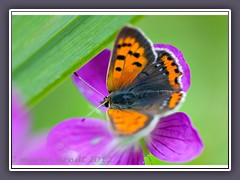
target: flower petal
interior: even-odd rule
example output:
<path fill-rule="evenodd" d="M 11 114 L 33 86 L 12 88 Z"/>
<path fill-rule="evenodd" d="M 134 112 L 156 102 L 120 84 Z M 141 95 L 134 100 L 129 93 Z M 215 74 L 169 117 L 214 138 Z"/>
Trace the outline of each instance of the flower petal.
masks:
<path fill-rule="evenodd" d="M 30 165 L 31 164 L 52 164 L 52 161 L 47 162 L 47 158 L 53 160 L 54 154 L 55 153 L 51 153 L 45 148 L 46 138 L 46 133 L 42 133 L 37 135 L 32 134 L 31 131 L 31 125 L 30 116 L 27 109 L 24 105 L 22 100 L 19 94 L 16 90 L 15 87 L 12 92 L 12 163 L 15 165 L 26 164 Z"/>
<path fill-rule="evenodd" d="M 24 149 L 25 148 L 21 148 L 26 142 L 28 138 L 28 134 L 30 133 L 30 124 L 29 115 L 27 112 L 27 110 L 23 103 L 22 99 L 20 97 L 19 93 L 14 89 L 13 88 L 12 95 L 12 156 L 18 156 Z"/>
<path fill-rule="evenodd" d="M 122 150 L 119 149 L 116 143 L 115 143 L 117 139 L 109 132 L 106 122 L 102 120 L 92 119 L 85 119 L 84 121 L 80 118 L 76 118 L 63 121 L 52 129 L 49 134 L 47 142 L 47 146 L 53 150 L 59 158 L 66 160 L 61 163 L 70 164 L 128 164 L 142 164 L 144 160 L 141 150 L 134 147 L 132 147 Z"/>
<path fill-rule="evenodd" d="M 18 165 L 40 165 L 57 164 L 57 159 L 54 152 L 49 149 L 46 148 L 46 138 L 47 134 L 46 133 L 42 133 L 37 135 L 35 135 L 27 140 L 23 146 L 25 146 L 21 148 L 25 150 L 20 154 L 17 156 L 15 156 L 11 159 L 13 160 L 13 164 Z"/>
<path fill-rule="evenodd" d="M 106 87 L 106 79 L 108 67 L 108 65 L 110 57 L 110 50 L 105 49 L 76 72 L 82 78 L 89 84 L 94 88 L 100 92 L 105 96 L 109 94 Z M 99 94 L 96 92 L 85 83 L 74 75 L 73 76 L 73 80 L 75 84 L 79 90 L 93 105 L 98 106 L 100 101 L 103 100 L 104 97 L 103 97 Z M 101 109 L 105 111 L 106 111 L 106 107 L 102 107 Z"/>
<path fill-rule="evenodd" d="M 39 147 L 35 149 L 27 154 L 22 155 L 21 157 L 17 157 L 14 159 L 13 160 L 13 164 L 16 165 L 58 165 L 59 161 L 60 160 L 56 157 L 54 152 L 50 151 L 44 146 L 39 146 Z"/>
<path fill-rule="evenodd" d="M 155 129 L 146 140 L 148 148 L 153 155 L 162 160 L 170 162 L 184 162 L 189 161 L 197 157 L 201 153 L 203 149 L 203 145 L 199 135 L 192 125 L 188 116 L 183 113 L 179 112 L 162 118 L 161 117 L 160 121 Z"/>
<path fill-rule="evenodd" d="M 154 48 L 161 48 L 171 52 L 177 59 L 182 69 L 184 74 L 183 75 L 181 78 L 181 83 L 182 81 L 183 88 L 182 88 L 184 92 L 187 92 L 190 86 L 191 81 L 190 76 L 190 70 L 188 65 L 185 60 L 181 51 L 175 47 L 171 45 L 165 44 L 154 44 Z"/>

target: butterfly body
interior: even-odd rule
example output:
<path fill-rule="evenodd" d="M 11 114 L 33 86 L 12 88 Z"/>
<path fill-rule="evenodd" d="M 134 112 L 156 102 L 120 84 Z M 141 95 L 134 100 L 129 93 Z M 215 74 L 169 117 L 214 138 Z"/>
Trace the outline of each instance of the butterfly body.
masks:
<path fill-rule="evenodd" d="M 165 114 L 176 108 L 178 104 L 182 101 L 185 94 L 182 90 L 181 79 L 183 72 L 177 58 L 175 57 L 173 53 L 166 49 L 155 49 L 149 39 L 140 31 L 138 29 L 126 26 L 120 32 L 115 43 L 108 69 L 107 82 L 107 88 L 109 92 L 109 96 L 105 98 L 102 102 L 108 108 L 107 112 L 112 129 L 117 135 L 124 136 L 134 135 L 147 129 L 151 130 L 158 119 Z"/>
<path fill-rule="evenodd" d="M 125 89 L 127 90 L 123 90 L 117 91 L 113 93 L 107 98 L 109 100 L 106 102 L 107 106 L 105 107 L 120 109 L 140 109 L 147 108 L 147 106 L 150 106 L 156 102 L 154 101 L 159 101 L 159 99 L 166 95 L 170 95 L 172 92 L 173 91 L 161 90 L 147 90 L 145 89 L 136 91 Z"/>

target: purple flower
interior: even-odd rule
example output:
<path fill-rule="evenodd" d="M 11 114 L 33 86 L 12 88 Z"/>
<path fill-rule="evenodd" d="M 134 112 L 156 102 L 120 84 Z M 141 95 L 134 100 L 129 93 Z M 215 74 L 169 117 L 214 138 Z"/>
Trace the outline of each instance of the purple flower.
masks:
<path fill-rule="evenodd" d="M 52 164 L 52 159 L 46 159 L 48 158 L 52 158 L 54 154 L 52 153 L 45 147 L 46 143 L 46 133 L 33 134 L 31 131 L 31 125 L 30 116 L 27 109 L 24 105 L 19 95 L 16 91 L 17 90 L 13 89 L 12 96 L 12 164 L 17 165 L 26 164 L 24 165 L 37 164 Z"/>
<path fill-rule="evenodd" d="M 73 159 L 69 164 L 97 164 L 128 165 L 139 165 L 144 164 L 144 155 L 139 141 L 132 141 L 131 137 L 124 138 L 116 136 L 110 131 L 106 122 L 98 119 L 86 118 L 83 122 L 83 118 L 71 118 L 60 123 L 51 130 L 48 137 L 48 147 L 54 151 L 58 157 Z M 187 162 L 197 157 L 203 151 L 203 145 L 199 135 L 191 123 L 190 118 L 184 113 L 178 112 L 161 118 L 153 131 L 145 136 L 144 138 L 147 148 L 151 154 L 163 161 L 178 163 L 179 162 Z M 84 80 L 107 97 L 108 93 L 106 87 L 106 77 L 110 55 L 110 50 L 103 50 L 103 51 L 81 68 L 77 72 Z M 183 91 L 188 91 L 190 84 L 190 70 L 183 57 L 182 53 L 176 48 L 170 45 L 157 44 L 153 47 L 163 49 L 168 51 L 177 58 L 184 72 L 184 76 L 182 76 Z M 73 75 L 73 79 L 78 89 L 93 105 L 98 106 L 103 97 Z M 101 107 L 101 110 L 106 111 L 106 107 Z"/>

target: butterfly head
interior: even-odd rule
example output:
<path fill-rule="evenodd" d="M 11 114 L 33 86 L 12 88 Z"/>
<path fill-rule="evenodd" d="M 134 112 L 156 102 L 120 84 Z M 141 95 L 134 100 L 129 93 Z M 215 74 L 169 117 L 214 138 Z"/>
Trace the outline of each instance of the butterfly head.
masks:
<path fill-rule="evenodd" d="M 110 96 L 107 96 L 105 97 L 104 98 L 101 102 L 100 100 L 100 104 L 101 104 L 108 108 L 110 103 Z"/>

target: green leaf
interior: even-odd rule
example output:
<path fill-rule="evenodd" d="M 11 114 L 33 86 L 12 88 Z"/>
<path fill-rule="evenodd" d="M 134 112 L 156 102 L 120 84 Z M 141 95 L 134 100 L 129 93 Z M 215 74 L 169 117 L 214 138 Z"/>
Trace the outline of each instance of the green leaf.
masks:
<path fill-rule="evenodd" d="M 83 65 L 97 54 L 111 42 L 121 27 L 128 23 L 136 21 L 140 16 L 111 16 L 103 15 L 101 16 L 12 16 L 12 76 L 13 82 L 20 90 L 27 103 L 32 105 L 41 99 L 59 84 L 72 74 L 72 73 Z"/>

